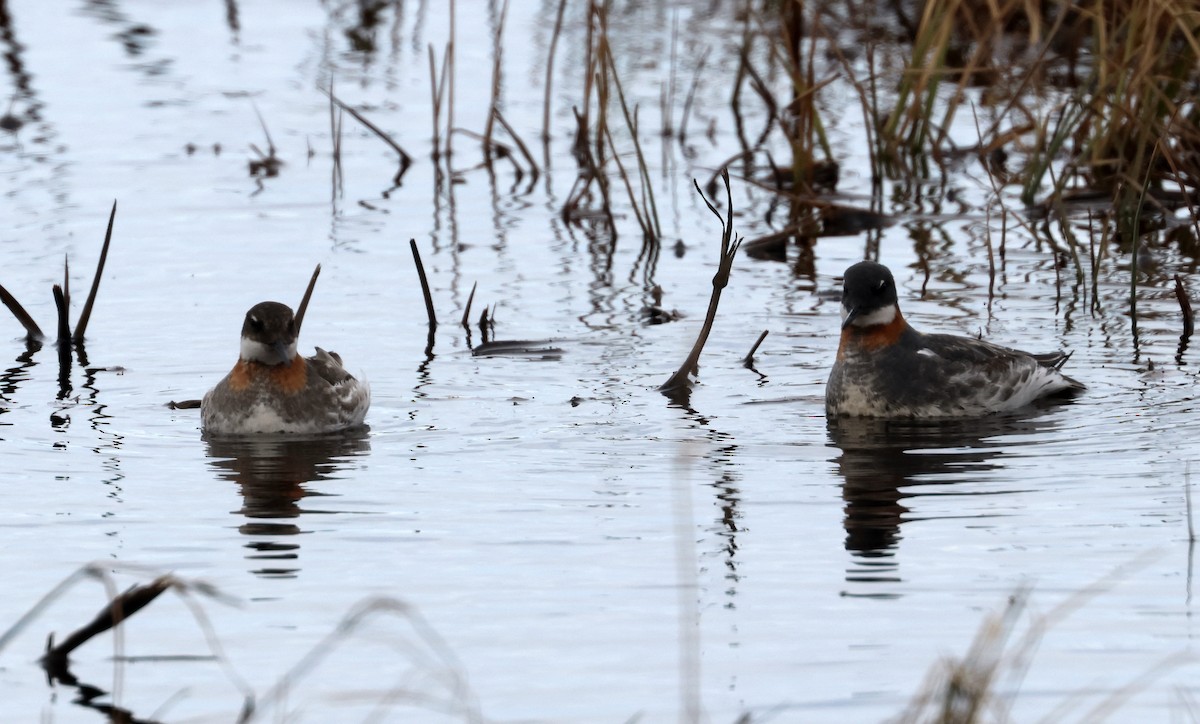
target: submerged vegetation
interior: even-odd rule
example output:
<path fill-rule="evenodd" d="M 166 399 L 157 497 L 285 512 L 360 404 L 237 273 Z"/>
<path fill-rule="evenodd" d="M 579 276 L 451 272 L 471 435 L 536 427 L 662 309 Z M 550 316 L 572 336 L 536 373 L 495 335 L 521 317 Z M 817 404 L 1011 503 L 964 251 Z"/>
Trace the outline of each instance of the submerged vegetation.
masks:
<path fill-rule="evenodd" d="M 1200 108 L 1194 99 L 1200 84 L 1200 3 L 1194 1 L 978 0 L 856 0 L 818 4 L 799 0 L 744 0 L 700 9 L 684 3 L 660 15 L 671 22 L 670 68 L 663 68 L 658 134 L 678 141 L 683 157 L 710 170 L 704 191 L 719 198 L 718 180 L 724 168 L 760 196 L 751 209 L 772 231 L 749 238 L 742 249 L 758 258 L 785 259 L 789 245 L 800 248 L 799 270 L 811 276 L 819 237 L 867 234 L 868 249 L 877 248 L 880 230 L 926 207 L 938 214 L 960 179 L 980 189 L 984 200 L 969 209 L 999 220 L 1001 259 L 1007 228 L 1020 225 L 1055 254 L 1055 263 L 1095 290 L 1101 260 L 1114 251 L 1137 254 L 1135 239 L 1162 232 L 1195 248 L 1200 235 L 1195 198 L 1200 176 Z M 623 218 L 654 248 L 666 237 L 656 201 L 656 180 L 646 153 L 650 137 L 644 95 L 634 97 L 623 78 L 641 61 L 613 28 L 614 18 L 637 13 L 638 3 L 558 0 L 547 58 L 542 138 L 549 158 L 549 120 L 567 96 L 574 121 L 571 150 L 578 167 L 576 181 L 561 206 L 561 218 L 570 225 L 599 224 L 614 243 Z M 708 137 L 731 121 L 739 150 L 731 156 L 704 159 L 686 130 L 697 121 L 708 121 Z M 561 34 L 582 45 L 582 66 L 561 72 L 580 79 L 573 89 L 550 94 Z M 1130 310 L 1136 326 L 1136 274 L 1131 274 Z M 701 86 L 711 101 L 701 113 L 693 102 Z M 435 109 L 446 91 L 444 72 L 435 85 Z M 714 89 L 728 98 L 727 109 L 712 107 Z M 847 190 L 843 170 L 861 181 Z M 707 25 L 710 37 L 687 37 Z"/>
<path fill-rule="evenodd" d="M 1200 171 L 1200 129 L 1195 95 L 1200 79 L 1199 5 L 1192 1 L 1137 2 L 931 0 L 927 2 L 747 3 L 737 91 L 748 76 L 792 158 L 785 175 L 770 167 L 776 190 L 787 193 L 796 219 L 830 207 L 819 194 L 832 174 L 820 170 L 839 163 L 826 138 L 823 119 L 851 111 L 821 102 L 825 87 L 847 80 L 858 100 L 870 154 L 873 211 L 884 211 L 883 181 L 898 182 L 898 188 L 946 176 L 973 159 L 985 171 L 1001 203 L 1005 188 L 1020 189 L 1019 201 L 1043 215 L 1060 213 L 1076 200 L 1108 202 L 1104 215 L 1126 237 L 1157 226 L 1176 208 L 1192 209 Z M 791 82 L 774 92 L 760 79 L 781 68 Z M 749 144 L 742 135 L 747 160 L 770 144 Z M 755 69 L 756 48 L 765 45 L 764 69 Z M 818 57 L 835 59 L 833 65 L 816 72 Z M 745 105 L 744 94 L 734 91 L 735 112 Z M 974 138 L 964 140 L 963 128 L 974 128 Z"/>

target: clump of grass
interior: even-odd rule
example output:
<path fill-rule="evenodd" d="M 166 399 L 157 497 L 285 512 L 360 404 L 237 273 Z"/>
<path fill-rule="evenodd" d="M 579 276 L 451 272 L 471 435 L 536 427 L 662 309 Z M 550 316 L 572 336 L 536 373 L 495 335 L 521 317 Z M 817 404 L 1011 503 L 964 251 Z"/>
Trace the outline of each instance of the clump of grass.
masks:
<path fill-rule="evenodd" d="M 893 75 L 879 70 L 879 30 L 893 31 L 892 26 L 866 12 L 865 19 L 836 5 L 807 10 L 803 3 L 785 2 L 747 11 L 733 94 L 735 120 L 746 156 L 765 150 L 771 128 L 782 130 L 792 155 L 789 179 L 799 191 L 810 192 L 818 185 L 820 155 L 832 157 L 814 98 L 831 79 L 818 79 L 815 62 L 820 38 L 850 80 L 867 113 L 869 146 L 877 157 L 875 171 L 897 179 L 923 177 L 969 150 L 984 157 L 1009 144 L 1028 148 L 1028 162 L 1018 174 L 1026 203 L 1033 203 L 1052 172 L 1051 195 L 1060 196 L 1073 184 L 1105 191 L 1121 211 L 1131 214 L 1143 187 L 1158 201 L 1164 184 L 1195 190 L 1200 178 L 1200 107 L 1194 101 L 1194 89 L 1200 81 L 1200 34 L 1194 22 L 1196 4 L 1188 0 L 1090 2 L 1005 0 L 983 3 L 968 0 L 922 3 L 919 16 L 908 18 L 902 5 L 889 6 L 908 38 L 887 48 L 890 59 L 900 59 L 901 70 Z M 972 94 L 987 103 L 993 117 L 974 149 L 956 148 L 950 134 L 956 117 Z M 753 46 L 759 37 L 768 41 L 770 63 L 787 74 L 791 98 L 781 99 L 754 63 Z M 742 89 L 747 83 L 763 102 L 768 124 L 753 142 L 744 131 Z M 868 78 L 858 78 L 841 40 L 849 30 L 865 38 Z M 1055 93 L 1055 82 L 1066 85 L 1066 93 Z"/>
<path fill-rule="evenodd" d="M 611 161 L 626 191 L 631 209 L 646 242 L 656 243 L 662 236 L 649 170 L 639 138 L 638 108 L 629 106 L 620 79 L 608 30 L 609 1 L 591 0 L 588 10 L 587 57 L 583 104 L 575 112 L 577 124 L 574 153 L 580 167 L 579 175 L 561 213 L 569 222 L 589 215 L 604 218 L 614 239 L 616 235 L 608 166 Z M 629 173 L 614 135 L 614 119 L 631 143 L 637 173 Z M 584 211 L 594 185 L 600 195 L 600 211 Z M 615 119 L 611 117 L 618 111 L 620 115 Z"/>
<path fill-rule="evenodd" d="M 1005 649 L 1028 600 L 1028 589 L 1021 589 L 1011 597 L 1001 612 L 986 617 L 967 651 L 961 659 L 948 658 L 935 666 L 928 675 L 922 690 L 898 719 L 902 724 L 933 722 L 940 724 L 966 724 L 979 721 L 990 708 L 999 704 L 995 690 L 1005 659 Z M 1027 642 L 1031 646 L 1036 640 Z"/>
<path fill-rule="evenodd" d="M 1010 721 L 1009 711 L 1037 647 L 1053 626 L 1127 577 L 1129 572 L 1147 564 L 1154 554 L 1141 555 L 1092 584 L 1074 593 L 1045 614 L 1031 617 L 1023 633 L 1013 642 L 1029 600 L 1030 589 L 1022 587 L 1011 596 L 1002 610 L 985 618 L 967 651 L 961 658 L 947 658 L 932 667 L 920 691 L 896 720 L 902 724 L 973 724 L 983 721 Z M 1188 651 L 1170 653 L 1153 664 L 1132 680 L 1103 696 L 1079 721 L 1097 721 L 1109 717 L 1133 695 L 1169 671 L 1194 658 Z M 1079 697 L 1073 697 L 1058 707 L 1048 720 L 1060 720 L 1067 706 L 1078 708 L 1083 704 Z"/>
<path fill-rule="evenodd" d="M 470 723 L 483 720 L 462 666 L 448 645 L 411 604 L 391 597 L 371 597 L 356 604 L 332 630 L 267 690 L 258 694 L 234 667 L 201 602 L 208 599 L 231 604 L 235 601 L 208 583 L 154 571 L 148 567 L 109 561 L 82 566 L 47 593 L 0 636 L 0 652 L 81 582 L 94 579 L 104 586 L 108 598 L 98 615 L 56 644 L 53 637 L 40 661 L 51 685 L 62 685 L 78 690 L 77 704 L 108 715 L 114 721 L 146 721 L 120 705 L 126 671 L 125 638 L 135 615 L 170 590 L 184 602 L 207 644 L 211 660 L 217 663 L 241 697 L 236 712 L 230 711 L 229 720 L 243 723 L 283 716 L 284 706 L 294 706 L 295 693 L 305 689 L 305 682 L 315 676 L 337 650 L 349 647 L 365 628 L 375 626 L 371 642 L 392 648 L 392 668 L 403 671 L 375 700 L 374 716 L 382 716 L 406 707 L 425 714 L 442 713 Z M 71 670 L 70 655 L 92 639 L 111 630 L 113 637 L 114 682 L 111 693 L 80 680 Z M 129 575 L 148 580 L 119 593 L 114 574 Z M 377 621 L 387 627 L 381 635 Z M 163 715 L 161 708 L 153 718 Z"/>

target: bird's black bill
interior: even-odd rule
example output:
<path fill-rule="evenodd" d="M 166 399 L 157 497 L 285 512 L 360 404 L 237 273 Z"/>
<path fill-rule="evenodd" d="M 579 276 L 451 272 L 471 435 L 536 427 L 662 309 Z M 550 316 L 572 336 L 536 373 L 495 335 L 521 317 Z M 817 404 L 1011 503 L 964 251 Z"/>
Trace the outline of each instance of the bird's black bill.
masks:
<path fill-rule="evenodd" d="M 858 308 L 851 308 L 846 311 L 846 314 L 840 329 L 844 329 L 852 323 L 859 315 Z"/>

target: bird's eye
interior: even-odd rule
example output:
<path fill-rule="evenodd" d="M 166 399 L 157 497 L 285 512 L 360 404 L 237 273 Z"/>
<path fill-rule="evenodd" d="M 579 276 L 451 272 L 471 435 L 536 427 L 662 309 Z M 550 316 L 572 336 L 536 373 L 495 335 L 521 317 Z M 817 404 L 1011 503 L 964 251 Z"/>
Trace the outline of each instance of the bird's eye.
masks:
<path fill-rule="evenodd" d="M 876 292 L 882 292 L 886 290 L 887 286 L 887 281 L 884 279 L 882 279 L 877 282 L 876 287 Z"/>
<path fill-rule="evenodd" d="M 262 321 L 255 316 L 251 315 L 247 317 L 247 320 L 252 327 L 257 330 L 262 329 Z"/>

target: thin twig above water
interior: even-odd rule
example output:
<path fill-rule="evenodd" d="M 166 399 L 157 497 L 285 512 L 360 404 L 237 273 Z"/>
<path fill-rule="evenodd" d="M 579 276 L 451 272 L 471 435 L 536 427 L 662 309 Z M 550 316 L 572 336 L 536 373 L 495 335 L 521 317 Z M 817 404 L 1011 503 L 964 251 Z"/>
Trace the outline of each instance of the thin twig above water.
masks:
<path fill-rule="evenodd" d="M 334 103 L 357 120 L 365 127 L 376 135 L 397 152 L 400 158 L 400 167 L 394 179 L 394 183 L 398 185 L 412 163 L 412 158 L 394 139 L 370 121 L 359 112 L 336 97 L 330 88 L 326 92 Z"/>
<path fill-rule="evenodd" d="M 727 217 L 723 216 L 704 195 L 698 184 L 694 179 L 694 186 L 709 209 L 721 221 L 722 227 L 721 250 L 718 270 L 712 281 L 713 290 L 705 319 L 696 342 L 688 356 L 679 368 L 658 390 L 671 397 L 686 395 L 692 384 L 690 376 L 698 369 L 698 360 L 714 323 L 721 293 L 728 283 L 732 266 L 742 239 L 733 235 L 733 224 L 734 214 L 728 173 L 726 169 L 722 174 L 726 190 L 727 200 L 726 207 Z"/>

